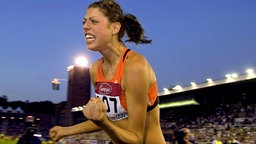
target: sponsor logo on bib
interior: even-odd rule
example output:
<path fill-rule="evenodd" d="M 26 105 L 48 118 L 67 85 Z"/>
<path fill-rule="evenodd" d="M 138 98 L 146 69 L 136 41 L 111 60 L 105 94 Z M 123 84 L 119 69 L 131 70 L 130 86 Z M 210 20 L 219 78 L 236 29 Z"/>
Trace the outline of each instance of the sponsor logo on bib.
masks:
<path fill-rule="evenodd" d="M 112 87 L 107 83 L 101 83 L 99 87 L 99 93 L 102 94 L 108 94 L 112 91 Z"/>

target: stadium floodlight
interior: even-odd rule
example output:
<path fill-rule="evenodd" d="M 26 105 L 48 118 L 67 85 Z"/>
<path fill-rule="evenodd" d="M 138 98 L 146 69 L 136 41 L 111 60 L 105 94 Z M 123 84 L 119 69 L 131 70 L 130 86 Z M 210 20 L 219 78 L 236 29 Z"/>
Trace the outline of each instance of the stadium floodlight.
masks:
<path fill-rule="evenodd" d="M 171 89 L 176 90 L 181 90 L 182 88 L 182 86 L 181 85 L 177 85 Z"/>
<path fill-rule="evenodd" d="M 163 88 L 164 94 L 167 94 L 165 95 L 170 94 L 170 92 L 168 88 Z"/>
<path fill-rule="evenodd" d="M 196 83 L 194 82 L 190 82 L 191 86 L 196 86 Z"/>
<path fill-rule="evenodd" d="M 254 74 L 254 70 L 250 68 L 246 70 L 246 73 L 250 75 L 253 75 Z"/>
<path fill-rule="evenodd" d="M 61 85 L 60 81 L 69 81 L 65 79 L 54 78 L 51 82 L 52 82 L 52 89 L 55 90 L 59 90 L 60 88 L 60 83 Z"/>
<path fill-rule="evenodd" d="M 231 76 L 233 78 L 237 78 L 238 76 L 238 74 L 236 73 L 232 73 Z"/>
<path fill-rule="evenodd" d="M 70 70 L 74 69 L 75 66 L 73 65 L 71 65 L 67 67 L 67 71 L 72 71 Z"/>
<path fill-rule="evenodd" d="M 226 74 L 225 77 L 227 78 L 231 78 L 231 74 Z"/>
<path fill-rule="evenodd" d="M 213 83 L 213 80 L 210 78 L 208 78 L 206 79 L 208 83 Z"/>
<path fill-rule="evenodd" d="M 83 56 L 80 56 L 76 58 L 75 61 L 75 62 L 77 66 L 86 67 L 88 66 L 88 62 L 87 58 Z"/>
<path fill-rule="evenodd" d="M 190 99 L 188 100 L 184 100 L 172 102 L 167 103 L 163 103 L 159 105 L 160 110 L 161 109 L 166 108 L 177 107 L 189 105 L 199 105 L 199 103 L 194 99 Z"/>
<path fill-rule="evenodd" d="M 227 82 L 233 82 L 234 80 L 232 74 L 226 74 L 225 77 L 227 78 L 226 81 Z"/>
<path fill-rule="evenodd" d="M 60 83 L 57 78 L 54 78 L 52 81 L 52 89 L 55 90 L 59 90 L 59 87 Z"/>

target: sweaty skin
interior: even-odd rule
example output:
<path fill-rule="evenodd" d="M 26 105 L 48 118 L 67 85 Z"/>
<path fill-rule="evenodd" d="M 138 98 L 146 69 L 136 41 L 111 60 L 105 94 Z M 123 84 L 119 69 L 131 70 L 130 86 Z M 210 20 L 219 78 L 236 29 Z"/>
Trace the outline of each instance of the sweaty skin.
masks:
<path fill-rule="evenodd" d="M 126 95 L 127 106 L 128 110 L 129 118 L 115 122 L 109 121 L 106 115 L 106 108 L 103 102 L 99 99 L 92 99 L 88 104 L 84 110 L 84 113 L 86 117 L 94 121 L 98 125 L 104 129 L 112 139 L 116 139 L 117 142 L 137 143 L 139 140 L 139 143 L 153 144 L 156 143 L 165 143 L 159 123 L 159 110 L 158 106 L 149 112 L 146 112 L 147 104 L 147 92 L 151 85 L 155 82 L 156 78 L 154 73 L 152 69 L 146 60 L 143 56 L 135 53 L 132 53 L 129 57 L 126 62 L 125 69 L 122 82 L 122 87 L 124 88 Z M 98 62 L 95 62 L 90 69 L 91 78 L 93 83 L 95 82 L 95 78 L 96 72 L 98 66 Z M 113 75 L 106 66 L 103 70 L 104 76 L 108 79 L 112 79 Z M 137 80 L 140 79 L 140 81 Z"/>
<path fill-rule="evenodd" d="M 94 132 L 103 129 L 115 144 L 166 144 L 160 126 L 159 109 L 158 105 L 153 109 L 147 113 L 148 99 L 148 93 L 149 89 L 156 81 L 155 73 L 143 55 L 133 52 L 126 60 L 123 76 L 121 82 L 122 89 L 124 90 L 125 94 L 128 116 L 128 118 L 116 121 L 109 120 L 106 114 L 106 107 L 102 100 L 98 98 L 93 98 L 88 102 L 83 110 L 84 115 L 88 120 L 79 124 L 67 127 L 55 126 L 50 131 L 50 137 L 56 141 L 63 137 L 76 134 Z M 110 80 L 114 77 L 118 64 L 124 51 L 125 47 L 118 39 L 118 34 L 121 25 L 117 22 L 110 23 L 106 17 L 99 8 L 89 8 L 84 18 L 84 24 L 83 26 L 87 49 L 99 52 L 103 57 L 102 69 L 105 79 Z M 95 85 L 96 72 L 98 67 L 99 61 L 95 61 L 90 68 L 90 76 L 93 84 Z"/>

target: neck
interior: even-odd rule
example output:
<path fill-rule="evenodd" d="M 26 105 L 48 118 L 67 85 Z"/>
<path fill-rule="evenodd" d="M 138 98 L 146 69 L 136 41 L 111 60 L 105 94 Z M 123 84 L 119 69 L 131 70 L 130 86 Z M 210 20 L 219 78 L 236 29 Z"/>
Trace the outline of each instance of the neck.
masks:
<path fill-rule="evenodd" d="M 123 53 L 125 47 L 123 45 L 119 44 L 115 46 L 111 46 L 109 47 L 102 53 L 105 65 L 106 63 L 109 64 L 111 66 L 117 64 L 115 63 L 120 61 L 119 60 Z"/>

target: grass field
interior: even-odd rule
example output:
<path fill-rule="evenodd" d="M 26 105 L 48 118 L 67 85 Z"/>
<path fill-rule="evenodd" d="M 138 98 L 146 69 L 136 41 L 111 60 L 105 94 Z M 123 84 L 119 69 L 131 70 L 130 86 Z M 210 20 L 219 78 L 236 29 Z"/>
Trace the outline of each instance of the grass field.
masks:
<path fill-rule="evenodd" d="M 8 139 L 0 138 L 0 144 L 16 144 L 18 141 L 18 139 L 14 140 L 12 139 Z M 49 144 L 47 142 L 43 141 L 42 144 Z"/>
<path fill-rule="evenodd" d="M 17 142 L 17 140 L 7 139 L 2 139 L 4 138 L 0 139 L 0 144 L 16 144 Z"/>

